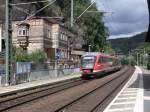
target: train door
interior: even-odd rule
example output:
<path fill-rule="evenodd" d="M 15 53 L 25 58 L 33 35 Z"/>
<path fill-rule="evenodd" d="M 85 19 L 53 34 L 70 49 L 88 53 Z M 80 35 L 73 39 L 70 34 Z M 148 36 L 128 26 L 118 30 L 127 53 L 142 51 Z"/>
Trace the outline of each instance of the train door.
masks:
<path fill-rule="evenodd" d="M 106 57 L 102 56 L 100 59 L 100 63 L 101 63 L 103 69 L 104 69 L 108 67 L 108 62 L 107 64 L 108 60 Z"/>
<path fill-rule="evenodd" d="M 96 60 L 94 68 L 94 72 L 99 72 L 103 69 L 104 65 L 101 63 L 101 59 L 102 57 L 101 56 L 97 56 L 97 60 Z"/>

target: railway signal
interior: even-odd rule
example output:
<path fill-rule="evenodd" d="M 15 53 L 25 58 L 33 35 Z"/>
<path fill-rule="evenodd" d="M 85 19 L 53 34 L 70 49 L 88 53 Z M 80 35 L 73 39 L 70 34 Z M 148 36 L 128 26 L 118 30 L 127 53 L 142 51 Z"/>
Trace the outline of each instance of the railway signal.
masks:
<path fill-rule="evenodd" d="M 100 48 L 100 52 L 103 53 L 104 53 L 104 49 L 102 48 Z"/>

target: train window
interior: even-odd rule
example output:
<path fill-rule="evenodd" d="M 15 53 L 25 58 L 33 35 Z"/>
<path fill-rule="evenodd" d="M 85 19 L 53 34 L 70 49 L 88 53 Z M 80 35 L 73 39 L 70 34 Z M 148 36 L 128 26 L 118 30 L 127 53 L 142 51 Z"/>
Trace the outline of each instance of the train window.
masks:
<path fill-rule="evenodd" d="M 96 56 L 87 56 L 83 57 L 81 61 L 83 69 L 84 68 L 88 68 L 92 69 L 94 66 L 96 60 Z"/>
<path fill-rule="evenodd" d="M 113 60 L 113 58 L 109 58 L 109 61 L 107 61 L 113 63 L 114 58 Z"/>
<path fill-rule="evenodd" d="M 99 59 L 99 63 L 105 63 L 112 62 L 113 64 L 113 59 L 112 58 L 102 57 Z"/>
<path fill-rule="evenodd" d="M 96 57 L 94 56 L 86 56 L 82 58 L 82 62 L 87 63 L 95 63 Z"/>
<path fill-rule="evenodd" d="M 106 63 L 107 62 L 107 58 L 103 57 L 100 57 L 99 62 L 102 63 Z"/>

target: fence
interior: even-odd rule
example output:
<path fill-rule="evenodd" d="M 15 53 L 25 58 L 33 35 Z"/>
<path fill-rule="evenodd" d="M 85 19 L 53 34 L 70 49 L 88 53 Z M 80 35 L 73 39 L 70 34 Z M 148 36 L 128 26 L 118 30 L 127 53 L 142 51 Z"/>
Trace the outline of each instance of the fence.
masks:
<path fill-rule="evenodd" d="M 41 70 L 36 70 L 26 73 L 12 74 L 11 80 L 11 84 L 13 85 L 22 83 L 26 82 L 39 80 L 46 79 L 50 79 L 60 77 L 72 75 L 80 74 L 80 69 L 78 68 L 71 68 L 69 69 L 57 69 Z M 6 84 L 5 83 L 5 74 L 1 75 L 0 74 L 1 84 L 2 85 Z"/>
<path fill-rule="evenodd" d="M 54 78 L 61 77 L 74 74 L 79 74 L 80 73 L 80 69 L 78 68 L 74 68 L 70 69 L 61 69 L 47 70 L 37 71 L 39 70 L 33 71 L 32 70 L 29 76 L 29 79 L 30 81 L 37 80 L 45 79 L 50 78 Z"/>
<path fill-rule="evenodd" d="M 22 83 L 32 81 L 44 79 L 54 78 L 61 77 L 74 74 L 80 74 L 79 64 L 72 64 L 72 66 L 69 62 L 68 66 L 69 65 L 68 67 L 66 63 L 64 65 L 66 66 L 62 66 L 62 64 L 60 63 L 58 64 L 57 62 L 57 69 L 53 69 L 56 67 L 49 68 L 45 67 L 45 65 L 44 64 L 32 65 L 30 67 L 30 64 L 25 62 L 20 62 L 16 64 L 16 65 L 18 69 L 18 70 L 16 69 L 14 73 L 13 72 L 10 78 L 10 84 L 13 85 Z M 0 80 L 1 78 L 0 83 L 1 81 L 0 85 L 4 85 L 5 83 L 5 71 L 1 72 L 0 73 Z"/>

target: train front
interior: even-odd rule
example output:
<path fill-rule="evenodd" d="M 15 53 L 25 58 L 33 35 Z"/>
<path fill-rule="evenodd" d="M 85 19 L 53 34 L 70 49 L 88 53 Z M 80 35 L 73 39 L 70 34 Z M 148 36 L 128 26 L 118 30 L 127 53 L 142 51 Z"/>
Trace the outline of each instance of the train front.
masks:
<path fill-rule="evenodd" d="M 88 55 L 90 56 L 83 56 L 81 60 L 81 67 L 80 68 L 82 75 L 83 78 L 92 77 L 93 75 L 93 71 L 96 60 L 96 56 L 92 55 Z"/>

